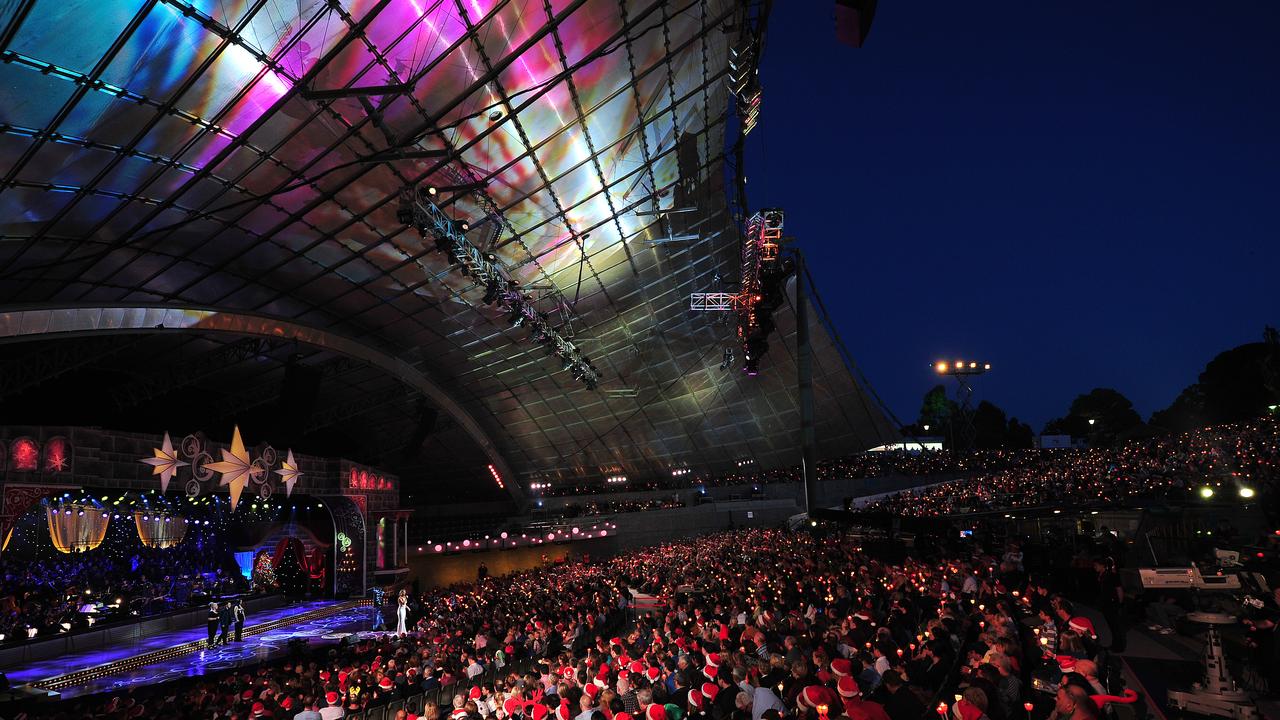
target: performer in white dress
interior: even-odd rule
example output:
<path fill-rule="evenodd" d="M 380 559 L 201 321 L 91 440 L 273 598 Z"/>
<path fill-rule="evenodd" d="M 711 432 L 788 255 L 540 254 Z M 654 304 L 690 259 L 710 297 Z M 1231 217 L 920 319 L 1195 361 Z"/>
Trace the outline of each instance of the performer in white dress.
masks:
<path fill-rule="evenodd" d="M 397 627 L 396 631 L 397 635 L 402 636 L 407 635 L 407 614 L 408 610 L 407 603 L 407 596 L 402 595 L 398 597 L 397 618 Z"/>

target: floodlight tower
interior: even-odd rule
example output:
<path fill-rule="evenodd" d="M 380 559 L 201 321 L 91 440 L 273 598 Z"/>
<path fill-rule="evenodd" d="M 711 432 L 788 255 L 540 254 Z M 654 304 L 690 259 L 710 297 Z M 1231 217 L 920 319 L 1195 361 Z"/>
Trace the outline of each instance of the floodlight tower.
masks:
<path fill-rule="evenodd" d="M 969 378 L 984 374 L 991 370 L 991 364 L 983 362 L 958 360 L 951 362 L 939 360 L 933 364 L 933 368 L 938 375 L 954 377 L 958 385 L 957 394 L 957 404 L 959 408 L 959 424 L 953 420 L 951 424 L 953 450 L 960 451 L 972 449 L 976 433 L 973 422 L 973 409 L 972 404 L 973 388 Z"/>

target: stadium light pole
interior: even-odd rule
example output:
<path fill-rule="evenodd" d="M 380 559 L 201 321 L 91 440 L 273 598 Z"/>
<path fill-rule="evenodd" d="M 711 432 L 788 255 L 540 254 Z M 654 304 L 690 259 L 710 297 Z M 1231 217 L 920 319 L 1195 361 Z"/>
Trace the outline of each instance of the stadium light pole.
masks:
<path fill-rule="evenodd" d="M 970 450 L 974 440 L 973 411 L 971 402 L 973 394 L 970 378 L 989 372 L 992 367 L 990 363 L 974 361 L 957 360 L 953 362 L 940 360 L 933 363 L 932 367 L 938 375 L 954 377 L 958 385 L 957 395 L 962 424 L 960 429 L 962 436 L 957 438 L 955 421 L 952 425 L 953 451 Z"/>

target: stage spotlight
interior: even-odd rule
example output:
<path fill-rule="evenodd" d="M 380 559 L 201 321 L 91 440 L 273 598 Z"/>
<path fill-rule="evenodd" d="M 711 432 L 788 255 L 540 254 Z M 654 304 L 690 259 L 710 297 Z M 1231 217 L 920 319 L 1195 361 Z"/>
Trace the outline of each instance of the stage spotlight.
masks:
<path fill-rule="evenodd" d="M 1255 492 L 1253 489 L 1246 486 L 1241 486 L 1238 491 L 1239 497 L 1247 499 L 1255 497 Z"/>
<path fill-rule="evenodd" d="M 1200 496 L 1205 499 L 1209 499 L 1213 497 L 1214 491 L 1211 487 L 1205 486 L 1200 488 L 1199 493 Z"/>
<path fill-rule="evenodd" d="M 464 220 L 459 223 L 460 230 L 463 232 L 467 232 L 470 230 L 470 226 L 468 222 Z"/>
<path fill-rule="evenodd" d="M 428 195 L 433 197 L 438 194 L 438 188 L 430 185 L 426 187 L 426 191 Z"/>

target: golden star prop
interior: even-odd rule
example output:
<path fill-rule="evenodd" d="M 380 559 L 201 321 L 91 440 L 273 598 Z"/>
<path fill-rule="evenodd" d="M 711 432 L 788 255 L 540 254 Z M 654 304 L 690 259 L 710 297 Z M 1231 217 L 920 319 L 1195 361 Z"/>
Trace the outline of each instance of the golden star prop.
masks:
<path fill-rule="evenodd" d="M 222 474 L 220 485 L 229 485 L 232 512 L 236 509 L 240 495 L 249 479 L 259 473 L 259 469 L 254 467 L 244 446 L 238 426 L 234 426 L 231 451 L 221 449 L 222 461 L 204 465 L 209 469 Z"/>
<path fill-rule="evenodd" d="M 180 467 L 189 465 L 188 463 L 179 460 L 177 454 L 172 445 L 170 435 L 165 431 L 161 448 L 153 448 L 154 458 L 144 458 L 140 462 L 153 466 L 153 475 L 160 475 L 161 481 L 161 491 L 163 495 L 167 490 L 167 486 L 170 480 Z"/>
<path fill-rule="evenodd" d="M 292 453 L 291 449 L 287 451 L 287 456 L 280 469 L 273 471 L 280 475 L 285 484 L 286 490 L 286 497 L 290 496 L 294 484 L 303 473 L 301 473 Z"/>

